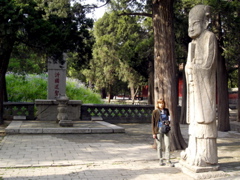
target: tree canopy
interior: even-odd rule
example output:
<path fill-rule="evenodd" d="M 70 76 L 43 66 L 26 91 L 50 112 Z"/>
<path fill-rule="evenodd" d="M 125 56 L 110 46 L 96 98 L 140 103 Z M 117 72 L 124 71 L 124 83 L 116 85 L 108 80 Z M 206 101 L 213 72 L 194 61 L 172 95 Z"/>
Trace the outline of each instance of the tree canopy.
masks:
<path fill-rule="evenodd" d="M 85 74 L 88 78 L 89 81 L 94 82 L 96 88 L 100 89 L 103 88 L 107 88 L 108 92 L 110 92 L 112 86 L 119 80 L 128 83 L 129 88 L 136 89 L 138 85 L 145 81 L 148 76 L 146 70 L 141 67 L 148 67 L 148 60 L 149 56 L 152 56 L 151 52 L 153 40 L 152 38 L 149 38 L 149 32 L 147 32 L 147 25 L 142 23 L 140 17 L 122 16 L 118 16 L 118 11 L 111 11 L 113 12 L 107 13 L 95 23 L 94 30 L 94 36 L 96 40 L 93 50 L 93 60 L 90 62 L 91 66 L 89 70 L 85 70 Z"/>
<path fill-rule="evenodd" d="M 76 3 L 72 6 L 70 6 L 70 1 L 66 0 L 59 1 L 51 0 L 53 1 L 33 0 L 2 0 L 0 3 L 1 10 L 0 11 L 0 58 L 1 62 L 0 69 L 0 88 L 1 86 L 0 95 L 0 115 L 1 113 L 0 122 L 3 123 L 2 115 L 3 113 L 3 98 L 7 99 L 6 91 L 5 76 L 6 70 L 7 72 L 10 57 L 15 45 L 22 44 L 26 45 L 26 46 L 45 54 L 55 60 L 63 63 L 62 52 L 70 52 L 74 51 L 83 56 L 78 55 L 83 58 L 84 54 L 89 53 L 86 43 L 90 37 L 89 30 L 93 24 L 93 20 L 85 18 L 85 9 L 78 3 Z M 84 61 L 81 57 L 79 61 Z"/>

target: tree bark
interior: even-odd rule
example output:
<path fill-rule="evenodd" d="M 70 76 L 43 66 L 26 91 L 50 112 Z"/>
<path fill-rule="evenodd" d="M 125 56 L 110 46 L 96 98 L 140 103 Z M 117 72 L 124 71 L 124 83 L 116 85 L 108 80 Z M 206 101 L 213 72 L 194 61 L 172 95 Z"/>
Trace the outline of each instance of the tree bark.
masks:
<path fill-rule="evenodd" d="M 238 58 L 237 62 L 238 60 L 238 90 L 237 105 L 237 111 L 238 109 L 237 114 L 237 122 L 240 122 L 240 58 Z M 237 37 L 238 35 L 238 41 L 239 43 L 240 41 L 240 33 L 239 31 Z M 238 43 L 238 49 L 240 49 L 240 44 Z"/>
<path fill-rule="evenodd" d="M 149 61 L 148 76 L 148 104 L 154 104 L 154 66 L 152 61 Z"/>
<path fill-rule="evenodd" d="M 10 36 L 5 36 L 2 38 L 0 38 L 0 124 L 3 124 L 4 122 L 3 116 L 4 110 L 3 104 L 4 100 L 4 94 L 6 94 L 6 84 L 5 75 L 7 71 L 8 66 L 11 53 L 13 48 L 14 42 L 14 38 Z"/>
<path fill-rule="evenodd" d="M 227 69 L 226 71 L 225 61 L 224 57 L 221 56 L 222 53 L 219 48 L 220 53 L 219 51 L 217 74 L 217 82 L 218 95 L 217 93 L 218 99 L 218 130 L 221 131 L 229 131 L 230 129 L 229 115 L 229 111 L 228 86 Z"/>
<path fill-rule="evenodd" d="M 215 22 L 215 25 L 218 32 L 217 33 L 219 46 L 218 50 L 218 54 L 217 73 L 217 89 L 218 117 L 218 130 L 221 131 L 228 131 L 230 130 L 229 113 L 229 108 L 228 89 L 228 82 L 227 71 L 225 63 L 225 58 L 221 55 L 223 54 L 223 50 L 224 49 L 220 48 L 224 46 L 223 42 L 221 25 L 221 21 L 220 14 L 217 14 Z"/>
<path fill-rule="evenodd" d="M 3 101 L 6 102 L 8 101 L 8 96 L 6 82 L 6 73 L 4 74 L 3 83 Z"/>
<path fill-rule="evenodd" d="M 174 0 L 154 0 L 153 3 L 153 17 L 154 39 L 154 90 L 155 102 L 160 98 L 164 98 L 166 102 L 166 107 L 169 109 L 171 118 L 171 128 L 172 128 L 170 136 L 171 146 L 171 150 L 177 150 L 186 149 L 187 145 L 182 136 L 179 123 L 177 107 L 177 99 L 176 64 L 176 60 L 174 54 L 174 46 L 173 23 L 173 4 Z"/>
<path fill-rule="evenodd" d="M 132 85 L 130 85 L 130 92 L 131 96 L 132 104 L 134 104 L 135 98 L 135 93 L 134 86 Z"/>
<path fill-rule="evenodd" d="M 112 91 L 112 85 L 109 85 L 108 92 L 108 103 L 110 103 L 112 98 L 113 98 Z"/>
<path fill-rule="evenodd" d="M 102 88 L 101 91 L 101 97 L 102 99 L 106 99 L 107 93 L 106 92 L 106 88 Z"/>
<path fill-rule="evenodd" d="M 238 60 L 238 90 L 237 105 L 237 111 L 238 109 L 237 114 L 237 122 L 240 122 L 240 60 Z"/>

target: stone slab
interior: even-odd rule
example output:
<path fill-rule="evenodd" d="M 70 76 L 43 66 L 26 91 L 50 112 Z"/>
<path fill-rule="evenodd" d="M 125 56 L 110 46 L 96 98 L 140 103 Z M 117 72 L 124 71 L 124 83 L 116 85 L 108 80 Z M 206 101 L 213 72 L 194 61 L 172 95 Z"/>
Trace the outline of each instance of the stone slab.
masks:
<path fill-rule="evenodd" d="M 40 121 L 12 121 L 4 131 L 8 134 L 19 134 L 17 133 L 24 134 L 86 134 L 93 133 L 97 134 L 110 133 L 125 133 L 125 129 L 119 126 L 114 125 L 106 122 L 100 121 L 83 121 L 85 122 L 77 121 L 79 122 L 73 121 L 73 127 L 60 127 L 58 123 L 54 123 L 51 121 Z"/>
<path fill-rule="evenodd" d="M 8 126 L 6 129 L 19 129 L 21 127 L 22 121 L 12 121 Z"/>
<path fill-rule="evenodd" d="M 216 178 L 225 177 L 228 175 L 225 172 L 221 171 L 213 170 L 215 171 L 201 172 L 197 172 L 193 171 L 182 164 L 182 162 L 178 163 L 177 164 L 176 162 L 175 167 L 181 170 L 182 172 L 191 177 L 194 179 L 207 179 Z"/>
<path fill-rule="evenodd" d="M 101 134 L 102 133 L 113 133 L 114 132 L 113 129 L 109 128 L 91 128 L 91 133 L 97 133 Z"/>
<path fill-rule="evenodd" d="M 59 123 L 60 126 L 63 127 L 73 127 L 73 121 L 71 120 L 60 120 Z"/>
<path fill-rule="evenodd" d="M 13 119 L 16 120 L 26 120 L 26 116 L 13 116 Z"/>
<path fill-rule="evenodd" d="M 19 133 L 19 129 L 16 129 L 12 128 L 14 129 L 8 128 L 10 129 L 5 129 L 6 134 L 18 134 Z"/>
<path fill-rule="evenodd" d="M 104 119 L 102 117 L 92 116 L 91 119 L 93 121 L 102 121 Z"/>
<path fill-rule="evenodd" d="M 179 163 L 180 161 L 181 166 L 186 168 L 190 170 L 191 171 L 196 172 L 194 173 L 199 173 L 213 171 L 217 171 L 219 169 L 219 165 L 211 166 L 203 167 L 193 166 L 188 164 L 184 161 L 180 160 Z"/>
<path fill-rule="evenodd" d="M 44 128 L 43 131 L 44 134 L 87 134 L 91 133 L 91 129 L 87 128 Z"/>
<path fill-rule="evenodd" d="M 96 123 L 98 123 L 113 129 L 114 132 L 117 133 L 124 133 L 125 131 L 125 129 L 119 126 L 113 124 L 107 123 L 109 122 L 100 121 L 96 121 Z"/>
<path fill-rule="evenodd" d="M 21 126 L 22 122 L 23 121 L 13 121 L 7 126 L 9 127 L 5 128 L 5 132 L 8 134 L 14 134 L 19 133 L 19 130 Z"/>
<path fill-rule="evenodd" d="M 41 134 L 43 131 L 43 129 L 41 128 L 20 128 L 19 131 L 20 134 Z"/>

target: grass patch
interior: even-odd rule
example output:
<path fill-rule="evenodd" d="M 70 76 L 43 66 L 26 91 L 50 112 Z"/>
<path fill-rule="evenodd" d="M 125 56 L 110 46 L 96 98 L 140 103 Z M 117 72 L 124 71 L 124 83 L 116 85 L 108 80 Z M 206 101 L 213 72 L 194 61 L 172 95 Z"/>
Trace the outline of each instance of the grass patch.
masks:
<path fill-rule="evenodd" d="M 37 75 L 35 74 L 21 75 L 10 73 L 9 72 L 6 76 L 8 99 L 11 102 L 34 102 L 36 98 L 37 99 L 47 99 L 47 81 L 48 77 L 47 74 L 43 74 Z M 66 93 L 70 100 L 80 100 L 84 103 L 101 104 L 103 104 L 100 95 L 85 87 L 83 83 L 82 83 L 78 80 L 77 79 L 67 78 L 66 83 Z"/>

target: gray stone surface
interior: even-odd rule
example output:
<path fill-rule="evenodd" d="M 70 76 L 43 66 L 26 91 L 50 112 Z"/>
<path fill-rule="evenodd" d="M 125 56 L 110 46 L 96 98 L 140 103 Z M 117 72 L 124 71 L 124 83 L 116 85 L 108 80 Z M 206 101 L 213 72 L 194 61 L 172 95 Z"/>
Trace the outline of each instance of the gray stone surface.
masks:
<path fill-rule="evenodd" d="M 91 133 L 114 133 L 113 129 L 111 128 L 92 128 L 91 131 Z"/>
<path fill-rule="evenodd" d="M 37 110 L 37 120 L 42 121 L 56 121 L 58 112 L 57 109 L 58 104 L 56 100 L 50 100 L 36 99 L 35 102 Z M 82 102 L 79 100 L 69 100 L 67 110 L 68 118 L 74 121 L 78 121 L 80 119 L 81 113 L 81 108 Z"/>
<path fill-rule="evenodd" d="M 58 97 L 60 95 L 65 95 L 66 93 L 66 69 L 67 63 L 65 59 L 65 56 L 63 56 L 65 61 L 64 64 L 60 64 L 59 62 L 55 62 L 51 59 L 48 59 L 48 95 L 47 99 L 54 99 Z"/>
<path fill-rule="evenodd" d="M 219 178 L 223 178 L 227 176 L 227 174 L 226 173 L 222 171 L 210 170 L 206 169 L 206 172 L 195 172 L 198 171 L 198 170 L 194 168 L 194 169 L 190 167 L 186 167 L 182 164 L 184 164 L 184 162 L 179 163 L 175 164 L 175 167 L 180 168 L 182 172 L 195 179 L 208 179 Z M 203 171 L 203 168 L 201 168 L 201 171 Z"/>
<path fill-rule="evenodd" d="M 22 134 L 42 134 L 43 133 L 43 129 L 41 128 L 19 128 L 18 132 Z"/>
<path fill-rule="evenodd" d="M 101 117 L 94 116 L 90 118 L 92 119 L 90 120 L 95 121 L 100 121 L 104 119 Z"/>
<path fill-rule="evenodd" d="M 176 167 L 158 166 L 158 160 L 156 156 L 156 150 L 150 147 L 153 143 L 150 124 L 116 124 L 125 129 L 126 133 L 99 134 L 24 134 L 0 136 L 0 176 L 4 180 L 62 180 L 79 180 L 77 179 L 85 180 L 114 180 L 151 180 L 156 179 L 179 180 L 192 180 L 197 178 L 201 179 L 200 174 L 191 176 L 184 173 Z M 218 132 L 218 143 L 219 169 L 225 176 L 221 177 L 205 176 L 206 179 L 236 180 L 240 178 L 240 156 L 239 152 L 240 146 L 240 134 L 232 131 L 230 132 Z M 175 151 L 171 153 L 171 160 L 175 165 L 179 162 L 180 151 Z M 188 125 L 181 125 L 181 132 L 185 140 L 188 141 Z M 53 124 L 44 122 L 41 127 L 53 127 Z M 81 126 L 89 127 L 93 127 L 91 121 Z M 25 127 L 28 126 L 34 127 L 34 122 L 21 125 Z"/>
<path fill-rule="evenodd" d="M 97 121 L 97 123 L 101 124 L 108 127 L 109 128 L 113 129 L 113 132 L 118 133 L 124 133 L 125 131 L 126 130 L 122 127 L 112 124 L 109 123 L 104 121 Z"/>
<path fill-rule="evenodd" d="M 58 123 L 51 121 L 12 121 L 5 130 L 7 134 L 19 134 L 17 133 L 24 134 L 46 134 L 50 133 L 57 134 L 72 134 L 93 133 L 124 133 L 125 129 L 119 126 L 111 124 L 107 122 L 101 121 L 72 121 L 72 126 L 61 127 Z"/>
<path fill-rule="evenodd" d="M 68 129 L 52 128 L 43 128 L 43 133 L 46 134 L 67 134 L 65 133 L 70 134 L 86 134 L 91 133 L 91 129 L 89 128 L 73 128 L 69 129 L 68 127 Z"/>

